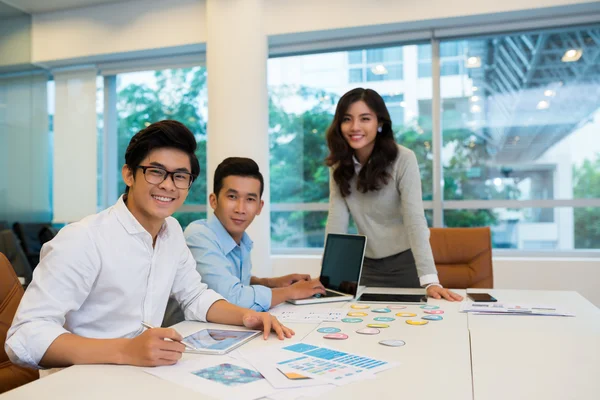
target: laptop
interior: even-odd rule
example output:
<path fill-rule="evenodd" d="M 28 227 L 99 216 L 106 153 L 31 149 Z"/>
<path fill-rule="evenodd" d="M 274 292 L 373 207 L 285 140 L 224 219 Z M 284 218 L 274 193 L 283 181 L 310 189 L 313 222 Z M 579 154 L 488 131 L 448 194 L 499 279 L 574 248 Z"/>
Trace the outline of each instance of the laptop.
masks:
<path fill-rule="evenodd" d="M 353 300 L 362 289 L 359 285 L 366 245 L 367 240 L 366 236 L 361 235 L 341 234 L 327 234 L 322 263 L 320 281 L 326 289 L 326 295 L 319 295 L 304 299 L 288 300 L 289 303 L 296 304 L 310 304 Z"/>

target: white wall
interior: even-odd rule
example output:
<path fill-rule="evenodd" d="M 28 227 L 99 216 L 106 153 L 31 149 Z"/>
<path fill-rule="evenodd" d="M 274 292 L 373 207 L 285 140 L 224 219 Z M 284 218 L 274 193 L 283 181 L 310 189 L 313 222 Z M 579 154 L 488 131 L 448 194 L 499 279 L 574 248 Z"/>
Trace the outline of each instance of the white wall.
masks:
<path fill-rule="evenodd" d="M 97 56 L 131 52 L 155 52 L 159 50 L 202 44 L 206 42 L 206 0 L 172 0 L 167 3 L 161 0 L 138 0 L 34 15 L 32 31 L 32 59 L 34 63 L 47 64 L 70 60 L 95 60 Z M 264 0 L 264 30 L 267 35 L 288 35 L 298 33 L 317 32 L 310 40 L 323 40 L 335 29 L 372 26 L 378 30 L 380 25 L 393 24 L 385 28 L 403 31 L 477 24 L 496 23 L 507 20 L 520 20 L 533 16 L 556 17 L 593 10 L 600 12 L 599 2 L 587 0 L 515 0 L 474 2 L 467 0 L 430 0 L 416 1 L 376 0 L 369 8 L 364 0 Z"/>
<path fill-rule="evenodd" d="M 380 0 L 369 2 L 362 0 L 266 0 L 265 4 L 266 32 L 270 35 L 326 30 L 385 24 L 407 24 L 407 28 L 412 30 L 430 27 L 452 26 L 452 19 L 494 14 L 491 19 L 484 17 L 481 21 L 498 23 L 500 19 L 499 13 L 522 13 L 511 17 L 525 17 L 529 11 L 535 11 L 538 16 L 561 16 L 555 11 L 541 10 L 551 7 L 572 7 L 596 3 L 588 0 L 506 0 L 502 1 L 436 0 L 407 1 L 397 0 Z M 445 20 L 443 24 L 436 21 L 433 26 L 426 21 Z"/>
<path fill-rule="evenodd" d="M 530 258 L 494 257 L 493 261 L 494 279 L 494 288 L 499 289 L 555 290 L 575 290 L 600 308 L 600 259 L 564 258 Z M 272 257 L 273 276 L 278 276 L 293 273 L 307 273 L 314 277 L 319 276 L 321 256 L 308 255 L 302 256 L 282 255 Z"/>
<path fill-rule="evenodd" d="M 8 65 L 17 65 L 30 63 L 31 59 L 31 45 L 32 41 L 30 32 L 31 30 L 31 18 L 29 15 L 0 20 L 0 67 Z"/>
<path fill-rule="evenodd" d="M 56 60 L 79 59 L 117 53 L 147 51 L 206 42 L 205 1 L 201 0 L 139 0 L 34 15 L 32 31 L 32 59 L 34 63 L 44 64 Z"/>

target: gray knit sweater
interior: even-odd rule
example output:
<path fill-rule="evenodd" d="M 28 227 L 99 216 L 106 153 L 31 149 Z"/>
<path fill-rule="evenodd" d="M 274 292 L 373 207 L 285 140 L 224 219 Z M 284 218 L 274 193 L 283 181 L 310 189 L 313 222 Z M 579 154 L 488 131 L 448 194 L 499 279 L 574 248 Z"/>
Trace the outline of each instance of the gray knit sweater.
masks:
<path fill-rule="evenodd" d="M 351 194 L 343 199 L 330 169 L 330 187 L 329 210 L 326 233 L 347 233 L 350 215 L 351 214 L 357 226 L 359 233 L 367 236 L 366 257 L 377 259 L 393 255 L 411 248 L 416 262 L 418 276 L 437 274 L 429 241 L 429 232 L 424 214 L 419 168 L 414 152 L 405 147 L 398 145 L 398 156 L 390 168 L 391 180 L 378 191 L 360 192 L 356 189 L 356 174 L 351 181 Z"/>

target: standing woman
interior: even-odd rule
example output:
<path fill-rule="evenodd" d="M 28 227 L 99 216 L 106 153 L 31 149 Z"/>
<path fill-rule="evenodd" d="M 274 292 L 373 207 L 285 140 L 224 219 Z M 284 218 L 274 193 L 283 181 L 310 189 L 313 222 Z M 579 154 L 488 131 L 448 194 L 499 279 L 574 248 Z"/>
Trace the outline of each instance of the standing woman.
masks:
<path fill-rule="evenodd" d="M 361 285 L 376 287 L 426 288 L 428 296 L 438 299 L 442 297 L 448 300 L 462 300 L 461 296 L 446 289 L 440 285 L 429 241 L 429 232 L 424 215 L 419 168 L 414 152 L 396 143 L 394 138 L 390 116 L 383 99 L 378 93 L 370 89 L 357 88 L 348 92 L 339 100 L 333 121 L 327 132 L 326 137 L 330 153 L 325 162 L 330 167 L 330 188 L 329 209 L 326 232 L 347 233 L 350 213 L 360 233 L 368 237 L 366 252 L 362 274 Z"/>

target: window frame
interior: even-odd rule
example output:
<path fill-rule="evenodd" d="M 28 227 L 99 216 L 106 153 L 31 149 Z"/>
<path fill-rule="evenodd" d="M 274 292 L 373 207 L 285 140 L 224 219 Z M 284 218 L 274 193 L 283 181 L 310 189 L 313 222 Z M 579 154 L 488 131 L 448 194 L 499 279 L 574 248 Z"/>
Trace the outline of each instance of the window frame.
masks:
<path fill-rule="evenodd" d="M 584 29 L 589 26 L 599 26 L 594 15 L 565 17 L 559 21 L 552 19 L 544 19 L 494 24 L 418 31 L 407 33 L 373 35 L 368 40 L 358 36 L 331 40 L 329 48 L 326 41 L 311 45 L 307 43 L 270 47 L 269 58 L 285 57 L 295 55 L 326 53 L 340 51 L 362 50 L 362 68 L 366 65 L 366 51 L 370 48 L 380 48 L 385 46 L 416 45 L 424 43 L 423 39 L 427 37 L 431 46 L 432 76 L 424 79 L 432 79 L 432 111 L 433 201 L 423 201 L 424 210 L 433 210 L 433 227 L 443 227 L 443 214 L 445 210 L 460 209 L 525 208 L 600 207 L 600 198 L 584 199 L 514 200 L 443 200 L 442 128 L 441 123 L 441 69 L 440 44 L 446 40 L 462 40 L 479 39 L 492 36 L 549 31 L 553 32 L 577 29 Z M 600 249 L 544 250 L 494 249 L 494 256 L 518 258 L 529 257 L 594 258 L 600 256 Z M 271 203 L 271 212 L 286 211 L 328 211 L 328 203 Z M 272 248 L 271 255 L 291 255 L 322 254 L 322 248 Z M 358 68 L 360 64 L 350 64 L 347 58 L 347 69 Z M 366 77 L 363 69 L 363 82 Z M 451 59 L 463 57 L 459 55 Z"/>

